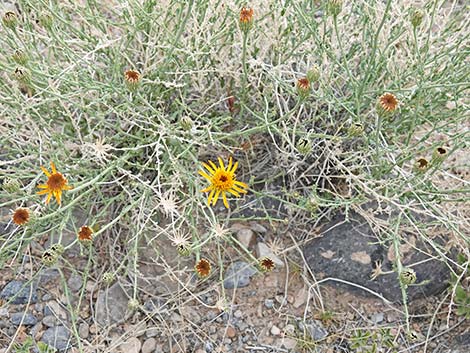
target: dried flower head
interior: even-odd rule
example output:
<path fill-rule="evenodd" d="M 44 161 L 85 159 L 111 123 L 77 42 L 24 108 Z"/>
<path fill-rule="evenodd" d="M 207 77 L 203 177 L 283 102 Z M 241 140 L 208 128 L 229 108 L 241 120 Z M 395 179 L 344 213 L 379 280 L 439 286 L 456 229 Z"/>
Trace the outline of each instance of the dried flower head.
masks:
<path fill-rule="evenodd" d="M 112 283 L 114 281 L 115 277 L 113 273 L 109 272 L 105 272 L 102 277 L 102 281 L 106 284 L 108 285 Z"/>
<path fill-rule="evenodd" d="M 248 32 L 251 28 L 253 24 L 253 17 L 254 11 L 252 8 L 242 7 L 240 14 L 239 21 L 240 27 L 244 32 Z"/>
<path fill-rule="evenodd" d="M 191 252 L 191 246 L 189 241 L 191 237 L 190 234 L 179 232 L 181 231 L 176 231 L 173 235 L 169 235 L 168 238 L 172 243 L 173 246 L 175 246 L 178 252 L 181 256 L 188 256 Z"/>
<path fill-rule="evenodd" d="M 223 238 L 231 233 L 230 229 L 224 227 L 224 226 L 217 223 L 213 228 L 213 233 L 216 238 Z"/>
<path fill-rule="evenodd" d="M 28 223 L 30 219 L 30 211 L 26 208 L 17 208 L 14 212 L 12 216 L 12 218 L 13 222 L 17 225 L 22 226 Z"/>
<path fill-rule="evenodd" d="M 416 282 L 417 278 L 416 274 L 414 270 L 410 268 L 404 268 L 400 274 L 399 278 L 401 283 L 406 286 L 407 286 Z"/>
<path fill-rule="evenodd" d="M 259 267 L 262 272 L 268 272 L 273 270 L 275 266 L 275 264 L 273 260 L 271 258 L 267 257 L 263 257 L 263 258 L 259 260 Z"/>
<path fill-rule="evenodd" d="M 211 271 L 211 265 L 208 260 L 204 259 L 200 259 L 196 265 L 195 266 L 195 271 L 199 277 L 203 278 L 209 276 L 209 275 Z"/>
<path fill-rule="evenodd" d="M 130 90 L 134 90 L 137 88 L 139 84 L 141 79 L 141 75 L 137 71 L 133 70 L 127 70 L 124 75 L 126 84 Z"/>
<path fill-rule="evenodd" d="M 14 29 L 16 26 L 18 22 L 17 14 L 11 11 L 9 11 L 5 13 L 2 18 L 2 21 L 5 27 L 12 29 Z"/>
<path fill-rule="evenodd" d="M 218 166 L 210 160 L 206 163 L 202 163 L 209 173 L 200 170 L 199 174 L 208 180 L 211 185 L 200 192 L 210 192 L 208 198 L 208 205 L 212 205 L 215 206 L 220 195 L 222 195 L 223 201 L 226 208 L 230 208 L 227 199 L 227 192 L 237 197 L 240 197 L 240 193 L 248 193 L 245 189 L 249 186 L 242 182 L 236 180 L 235 172 L 238 166 L 238 162 L 233 163 L 231 156 L 227 168 L 226 168 L 221 158 L 218 158 L 219 164 Z"/>
<path fill-rule="evenodd" d="M 297 90 L 300 97 L 303 98 L 307 97 L 310 93 L 310 82 L 308 78 L 306 77 L 298 79 L 297 84 Z"/>
<path fill-rule="evenodd" d="M 82 226 L 79 230 L 77 236 L 78 234 L 78 239 L 81 243 L 86 244 L 88 244 L 92 242 L 93 238 L 93 229 L 88 226 Z"/>
<path fill-rule="evenodd" d="M 8 193 L 14 193 L 20 190 L 21 186 L 18 180 L 10 177 L 5 177 L 2 183 L 2 189 Z"/>
<path fill-rule="evenodd" d="M 135 298 L 133 298 L 128 301 L 128 307 L 131 311 L 135 311 L 135 310 L 139 309 L 140 305 L 139 300 Z"/>
<path fill-rule="evenodd" d="M 396 97 L 396 96 L 391 93 L 386 93 L 379 97 L 379 99 L 378 104 L 381 111 L 385 113 L 393 113 L 398 107 L 399 102 L 398 101 Z"/>
<path fill-rule="evenodd" d="M 48 178 L 47 183 L 45 184 L 39 184 L 37 187 L 42 190 L 36 193 L 39 195 L 43 195 L 47 194 L 46 204 L 48 204 L 53 195 L 60 206 L 61 200 L 62 192 L 66 190 L 70 190 L 73 188 L 67 184 L 67 180 L 61 173 L 57 172 L 56 168 L 52 160 L 50 163 L 51 167 L 52 173 L 51 173 L 46 169 L 42 166 L 40 168 Z"/>
<path fill-rule="evenodd" d="M 414 170 L 417 172 L 425 172 L 429 167 L 429 163 L 427 159 L 423 158 L 419 158 L 415 163 L 414 166 Z"/>
<path fill-rule="evenodd" d="M 444 147 L 437 147 L 434 151 L 432 161 L 435 163 L 439 163 L 443 161 L 447 155 L 448 152 L 446 148 Z"/>

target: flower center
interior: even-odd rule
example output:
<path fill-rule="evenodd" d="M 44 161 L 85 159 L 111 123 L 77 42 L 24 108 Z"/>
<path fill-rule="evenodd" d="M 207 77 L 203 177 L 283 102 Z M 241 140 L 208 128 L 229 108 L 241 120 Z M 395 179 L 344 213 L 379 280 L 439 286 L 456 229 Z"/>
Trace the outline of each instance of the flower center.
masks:
<path fill-rule="evenodd" d="M 66 183 L 66 180 L 61 173 L 57 173 L 53 174 L 48 178 L 47 185 L 49 189 L 54 190 L 62 190 Z"/>
<path fill-rule="evenodd" d="M 213 179 L 213 183 L 216 188 L 222 191 L 225 191 L 233 187 L 233 178 L 231 174 L 225 171 L 220 170 L 216 173 Z"/>

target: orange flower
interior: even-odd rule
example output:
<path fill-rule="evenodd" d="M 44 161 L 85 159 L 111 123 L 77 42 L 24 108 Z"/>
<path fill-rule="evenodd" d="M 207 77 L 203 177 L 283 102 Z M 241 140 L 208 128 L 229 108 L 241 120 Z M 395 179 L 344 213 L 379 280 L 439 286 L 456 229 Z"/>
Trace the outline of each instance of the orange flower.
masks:
<path fill-rule="evenodd" d="M 253 18 L 254 10 L 251 8 L 242 7 L 241 11 L 240 12 L 240 16 L 239 20 L 240 26 L 243 31 L 248 31 L 251 27 L 253 22 Z"/>
<path fill-rule="evenodd" d="M 195 270 L 199 277 L 204 278 L 202 277 L 207 277 L 210 273 L 211 269 L 211 265 L 208 260 L 204 259 L 201 259 L 195 266 Z"/>
<path fill-rule="evenodd" d="M 78 234 L 78 238 L 80 242 L 90 242 L 92 241 L 92 237 L 93 231 L 90 227 L 86 226 L 83 226 L 79 229 Z"/>
<path fill-rule="evenodd" d="M 298 79 L 297 84 L 297 90 L 300 96 L 303 97 L 307 97 L 310 92 L 310 82 L 307 77 L 302 78 Z"/>
<path fill-rule="evenodd" d="M 126 83 L 130 89 L 136 89 L 140 81 L 141 78 L 140 73 L 134 70 L 127 70 L 124 75 Z"/>
<path fill-rule="evenodd" d="M 46 169 L 42 166 L 40 168 L 48 178 L 47 183 L 45 184 L 39 184 L 37 187 L 44 190 L 37 192 L 38 195 L 43 195 L 48 194 L 46 201 L 47 205 L 50 201 L 51 197 L 54 196 L 56 200 L 59 205 L 61 204 L 61 198 L 63 190 L 71 190 L 73 186 L 67 185 L 67 181 L 65 177 L 61 173 L 57 172 L 56 168 L 52 160 L 50 163 L 51 167 L 52 173 L 51 173 Z"/>
<path fill-rule="evenodd" d="M 382 110 L 389 113 L 394 112 L 397 108 L 399 103 L 397 99 L 394 94 L 388 93 L 386 93 L 379 97 L 379 105 Z"/>
<path fill-rule="evenodd" d="M 268 257 L 263 257 L 259 262 L 259 266 L 262 272 L 268 272 L 274 269 L 275 265 L 273 261 L 273 260 Z"/>
<path fill-rule="evenodd" d="M 30 219 L 30 213 L 28 209 L 26 208 L 17 208 L 14 212 L 12 218 L 13 222 L 17 225 L 21 226 L 27 224 Z"/>

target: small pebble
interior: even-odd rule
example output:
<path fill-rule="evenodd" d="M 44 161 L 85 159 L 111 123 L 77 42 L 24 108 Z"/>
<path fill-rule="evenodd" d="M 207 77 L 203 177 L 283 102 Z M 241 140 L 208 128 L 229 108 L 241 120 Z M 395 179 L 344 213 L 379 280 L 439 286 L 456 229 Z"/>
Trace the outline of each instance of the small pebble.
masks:
<path fill-rule="evenodd" d="M 81 288 L 83 284 L 83 280 L 81 276 L 77 274 L 73 274 L 69 279 L 67 282 L 68 287 L 74 292 L 78 292 Z"/>
<path fill-rule="evenodd" d="M 10 319 L 13 324 L 17 326 L 21 324 L 27 326 L 31 326 L 35 325 L 38 321 L 36 317 L 29 313 L 13 313 Z"/>
<path fill-rule="evenodd" d="M 142 346 L 141 352 L 144 353 L 152 353 L 155 351 L 156 347 L 156 342 L 155 338 L 150 338 L 146 340 Z"/>
<path fill-rule="evenodd" d="M 236 332 L 235 328 L 231 327 L 233 326 L 228 326 L 226 331 L 227 337 L 232 338 L 236 336 Z"/>
<path fill-rule="evenodd" d="M 272 299 L 265 299 L 264 304 L 266 308 L 271 309 L 273 308 L 274 304 L 274 300 Z"/>
<path fill-rule="evenodd" d="M 79 330 L 78 328 L 79 336 L 83 339 L 84 339 L 88 338 L 90 330 L 89 326 L 86 322 L 79 324 Z"/>
<path fill-rule="evenodd" d="M 273 336 L 277 336 L 280 335 L 281 331 L 280 328 L 275 325 L 272 326 L 270 331 Z"/>

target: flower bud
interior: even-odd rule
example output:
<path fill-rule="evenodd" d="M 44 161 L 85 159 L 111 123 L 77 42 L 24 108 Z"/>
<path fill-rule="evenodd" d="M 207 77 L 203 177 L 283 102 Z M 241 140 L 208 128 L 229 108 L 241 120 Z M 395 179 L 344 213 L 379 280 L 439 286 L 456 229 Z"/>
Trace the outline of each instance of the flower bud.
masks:
<path fill-rule="evenodd" d="M 416 282 L 417 278 L 416 274 L 414 270 L 410 268 L 404 268 L 400 274 L 399 279 L 402 284 L 406 286 L 413 284 Z"/>
<path fill-rule="evenodd" d="M 193 126 L 193 122 L 191 118 L 188 116 L 183 116 L 180 120 L 180 124 L 181 128 L 185 131 L 189 131 L 191 130 Z"/>
<path fill-rule="evenodd" d="M 50 246 L 50 250 L 56 253 L 57 256 L 61 256 L 64 252 L 65 250 L 64 246 L 60 243 L 55 243 Z"/>
<path fill-rule="evenodd" d="M 416 28 L 421 24 L 424 17 L 424 13 L 421 9 L 417 8 L 413 8 L 411 11 L 410 17 L 410 21 L 413 27 Z"/>
<path fill-rule="evenodd" d="M 186 244 L 178 244 L 177 247 L 177 251 L 180 256 L 188 257 L 191 253 L 191 247 Z"/>
<path fill-rule="evenodd" d="M 11 29 L 15 29 L 18 23 L 18 19 L 16 13 L 12 12 L 13 11 L 9 11 L 5 13 L 2 18 L 2 22 L 4 26 Z"/>
<path fill-rule="evenodd" d="M 319 79 L 320 75 L 320 70 L 318 66 L 319 65 L 313 65 L 307 72 L 307 78 L 309 81 L 310 82 L 315 82 Z"/>
<path fill-rule="evenodd" d="M 24 84 L 26 84 L 30 82 L 31 76 L 28 70 L 22 67 L 17 67 L 14 72 L 13 74 L 16 80 L 21 83 Z"/>
<path fill-rule="evenodd" d="M 51 266 L 55 264 L 56 263 L 58 258 L 57 253 L 51 250 L 52 249 L 48 249 L 44 251 L 41 258 L 42 263 L 47 266 Z"/>
<path fill-rule="evenodd" d="M 306 139 L 300 138 L 302 139 L 299 139 L 296 145 L 296 147 L 299 153 L 303 155 L 305 155 L 309 154 L 312 150 L 312 146 L 310 142 Z"/>
<path fill-rule="evenodd" d="M 352 123 L 348 129 L 348 135 L 352 137 L 358 136 L 362 135 L 364 130 L 364 126 L 360 123 Z"/>
<path fill-rule="evenodd" d="M 135 310 L 139 309 L 140 305 L 139 300 L 135 298 L 128 300 L 128 307 L 131 311 L 135 311 Z"/>
<path fill-rule="evenodd" d="M 139 85 L 141 80 L 141 76 L 140 73 L 134 70 L 129 70 L 125 72 L 124 76 L 126 84 L 129 90 L 133 91 L 137 89 Z"/>
<path fill-rule="evenodd" d="M 9 177 L 5 177 L 3 180 L 2 187 L 4 191 L 11 194 L 19 191 L 21 186 L 17 179 L 14 179 Z"/>
<path fill-rule="evenodd" d="M 341 12 L 342 8 L 343 1 L 341 0 L 328 0 L 326 10 L 327 10 L 327 14 L 332 16 L 335 17 Z"/>
<path fill-rule="evenodd" d="M 18 64 L 23 66 L 24 65 L 27 63 L 28 59 L 28 57 L 25 52 L 19 49 L 17 49 L 12 55 L 11 57 L 13 61 L 14 61 Z"/>
<path fill-rule="evenodd" d="M 274 269 L 275 265 L 274 261 L 268 257 L 263 257 L 263 258 L 259 260 L 258 266 L 261 272 L 265 272 L 264 273 L 272 271 Z"/>
<path fill-rule="evenodd" d="M 51 14 L 46 12 L 43 12 L 39 17 L 39 24 L 44 28 L 48 30 L 50 30 L 52 27 L 54 20 Z"/>
<path fill-rule="evenodd" d="M 106 284 L 108 285 L 112 283 L 114 281 L 115 277 L 113 273 L 109 272 L 105 272 L 102 277 L 102 281 Z"/>

